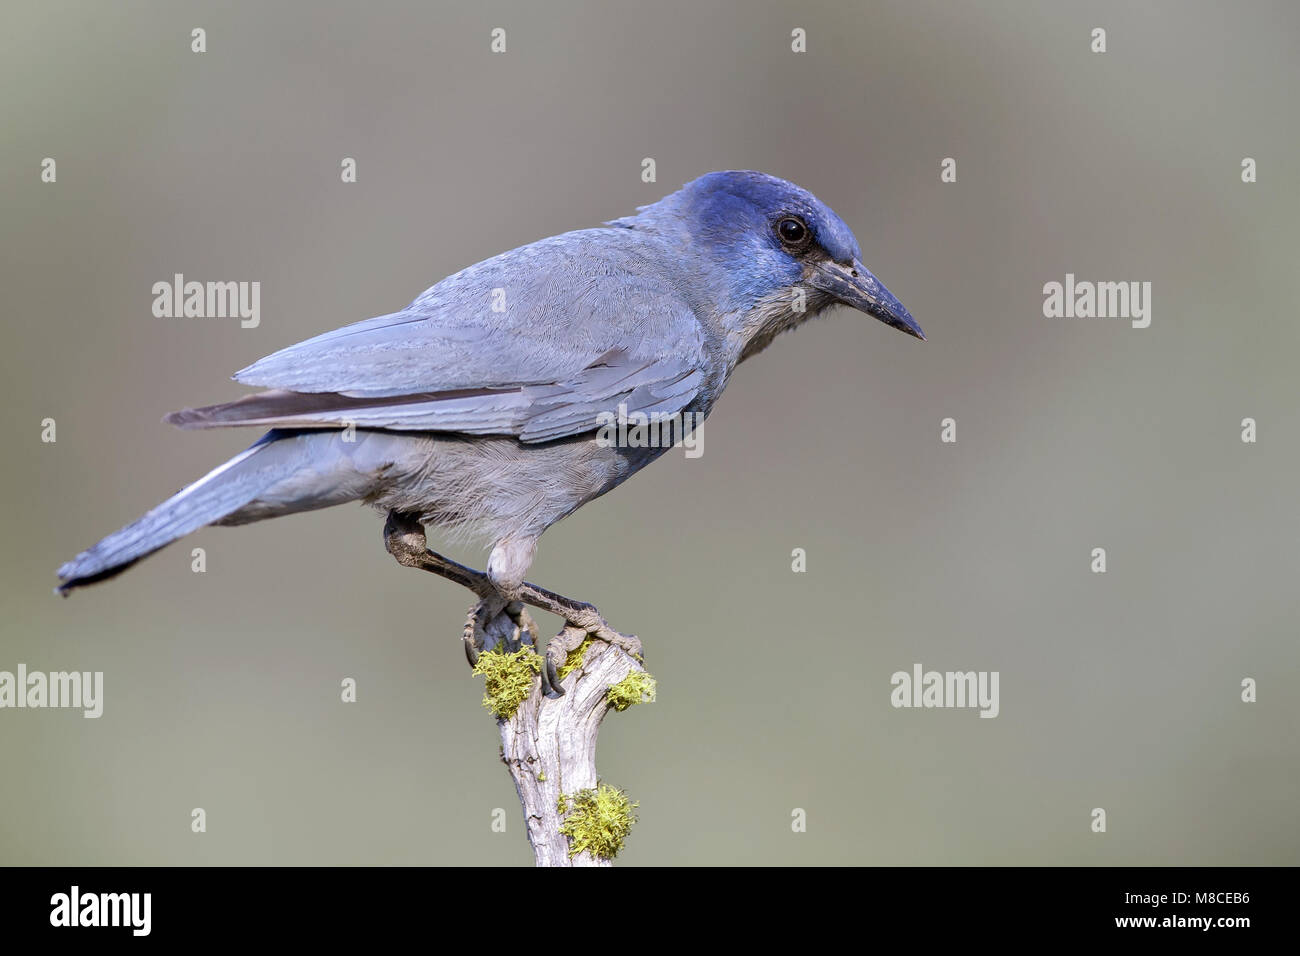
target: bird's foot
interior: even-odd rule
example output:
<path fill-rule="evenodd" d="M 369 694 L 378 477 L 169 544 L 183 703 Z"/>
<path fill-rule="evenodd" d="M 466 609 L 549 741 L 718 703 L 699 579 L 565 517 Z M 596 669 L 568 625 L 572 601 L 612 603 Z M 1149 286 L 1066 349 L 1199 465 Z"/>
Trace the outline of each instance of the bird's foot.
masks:
<path fill-rule="evenodd" d="M 565 614 L 566 624 L 556 636 L 549 641 L 544 653 L 542 676 L 542 688 L 547 697 L 554 698 L 564 696 L 559 670 L 565 663 L 569 655 L 580 648 L 584 642 L 593 638 L 622 649 L 638 661 L 643 661 L 643 644 L 635 635 L 624 635 L 612 629 L 592 605 L 575 602 L 566 602 L 571 606 Z"/>
<path fill-rule="evenodd" d="M 543 693 L 552 699 L 564 696 L 560 673 L 570 654 L 577 650 L 589 639 L 595 639 L 620 648 L 639 661 L 643 660 L 642 642 L 635 636 L 618 633 L 600 616 L 593 605 L 566 601 L 566 607 L 544 608 L 553 613 L 562 613 L 567 622 L 557 635 L 548 642 L 542 654 L 541 684 Z M 514 653 L 525 645 L 540 647 L 538 629 L 524 604 L 518 600 L 503 605 L 500 599 L 485 599 L 471 608 L 465 625 L 463 638 L 467 658 L 471 666 L 477 665 L 480 653 L 500 646 L 505 653 Z"/>
<path fill-rule="evenodd" d="M 505 653 L 515 653 L 526 644 L 536 648 L 539 640 L 538 628 L 523 604 L 517 601 L 504 604 L 498 599 L 484 599 L 470 609 L 464 629 L 463 638 L 466 655 L 471 667 L 477 665 L 480 653 L 500 646 Z"/>

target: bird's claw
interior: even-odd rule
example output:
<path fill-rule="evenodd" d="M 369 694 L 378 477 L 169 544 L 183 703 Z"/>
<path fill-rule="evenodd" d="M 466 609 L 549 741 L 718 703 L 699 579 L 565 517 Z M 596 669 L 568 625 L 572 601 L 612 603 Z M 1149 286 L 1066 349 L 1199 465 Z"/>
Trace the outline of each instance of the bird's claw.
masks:
<path fill-rule="evenodd" d="M 564 696 L 565 692 L 561 685 L 562 678 L 558 669 L 563 666 L 569 654 L 578 649 L 588 636 L 585 629 L 567 623 L 557 635 L 548 642 L 543 655 L 543 692 L 546 697 L 553 699 Z"/>
<path fill-rule="evenodd" d="M 472 667 L 477 665 L 480 653 L 500 646 L 507 654 L 516 652 L 526 645 L 537 646 L 539 638 L 537 626 L 522 603 L 513 601 L 502 608 L 500 603 L 481 601 L 470 609 L 463 632 L 463 639 L 467 659 Z"/>
<path fill-rule="evenodd" d="M 590 614 L 584 614 L 582 623 L 569 621 L 559 633 L 549 641 L 545 650 L 542 673 L 544 694 L 552 699 L 564 696 L 565 692 L 561 685 L 561 678 L 558 672 L 570 653 L 576 650 L 590 637 L 622 649 L 639 662 L 643 662 L 642 642 L 634 635 L 624 635 L 612 629 L 596 612 L 594 607 L 587 605 Z"/>
<path fill-rule="evenodd" d="M 550 644 L 548 644 L 548 652 L 543 656 L 542 689 L 543 693 L 547 698 L 554 699 L 564 696 L 565 692 L 561 686 L 561 680 L 552 656 L 549 652 Z"/>

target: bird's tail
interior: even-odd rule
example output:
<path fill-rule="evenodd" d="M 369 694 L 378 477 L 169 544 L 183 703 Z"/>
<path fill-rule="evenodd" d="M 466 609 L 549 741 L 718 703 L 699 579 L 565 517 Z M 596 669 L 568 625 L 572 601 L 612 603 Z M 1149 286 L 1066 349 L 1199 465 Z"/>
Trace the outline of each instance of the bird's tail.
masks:
<path fill-rule="evenodd" d="M 354 458 L 367 433 L 356 433 L 357 444 L 343 445 L 340 432 L 270 432 L 249 448 L 174 495 L 131 524 L 111 534 L 58 569 L 60 593 L 112 577 L 148 555 L 208 524 L 239 524 L 356 500 L 373 490 L 375 472 Z"/>

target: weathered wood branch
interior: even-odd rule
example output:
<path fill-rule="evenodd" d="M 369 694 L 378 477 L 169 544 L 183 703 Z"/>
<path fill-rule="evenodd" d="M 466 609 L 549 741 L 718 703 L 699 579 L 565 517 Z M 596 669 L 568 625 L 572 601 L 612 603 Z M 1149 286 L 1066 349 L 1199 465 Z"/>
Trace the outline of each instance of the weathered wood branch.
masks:
<path fill-rule="evenodd" d="M 543 694 L 540 674 L 534 680 L 531 692 L 511 717 L 499 719 L 503 760 L 512 775 L 523 810 L 528 835 L 538 866 L 611 866 L 611 860 L 586 849 L 574 854 L 575 844 L 561 829 L 567 815 L 560 810 L 562 796 L 570 814 L 584 810 L 574 806 L 576 795 L 597 791 L 596 747 L 600 724 L 613 705 L 609 699 L 610 688 L 622 685 L 633 674 L 647 675 L 642 664 L 621 648 L 596 639 L 587 645 L 581 662 L 560 681 L 565 696 L 550 699 Z"/>

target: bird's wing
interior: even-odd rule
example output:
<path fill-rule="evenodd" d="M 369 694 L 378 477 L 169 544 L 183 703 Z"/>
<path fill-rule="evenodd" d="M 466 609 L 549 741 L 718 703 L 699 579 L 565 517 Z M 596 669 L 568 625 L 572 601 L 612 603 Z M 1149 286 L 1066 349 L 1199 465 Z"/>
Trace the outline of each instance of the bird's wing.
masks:
<path fill-rule="evenodd" d="M 588 230 L 547 239 L 479 263 L 435 285 L 400 312 L 363 321 L 286 348 L 237 373 L 236 381 L 271 389 L 230 403 L 173 413 L 166 420 L 186 428 L 244 425 L 312 427 L 329 425 L 515 436 L 532 443 L 596 430 L 600 412 L 676 413 L 688 406 L 704 386 L 708 355 L 702 327 L 683 296 L 654 264 L 653 251 L 636 245 L 643 240 L 622 230 Z"/>

